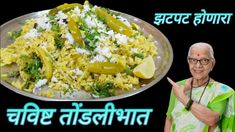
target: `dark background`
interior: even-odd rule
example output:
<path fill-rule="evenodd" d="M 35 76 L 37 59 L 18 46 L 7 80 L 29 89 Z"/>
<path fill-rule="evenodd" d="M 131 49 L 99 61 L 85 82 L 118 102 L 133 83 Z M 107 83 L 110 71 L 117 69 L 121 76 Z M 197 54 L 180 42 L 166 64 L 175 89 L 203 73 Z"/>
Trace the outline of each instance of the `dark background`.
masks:
<path fill-rule="evenodd" d="M 186 63 L 187 52 L 190 45 L 196 42 L 206 42 L 211 44 L 214 49 L 216 61 L 216 66 L 210 76 L 219 82 L 223 82 L 235 89 L 234 78 L 234 70 L 235 66 L 234 61 L 234 46 L 235 42 L 234 39 L 235 29 L 234 27 L 235 23 L 234 16 L 230 17 L 232 18 L 229 25 L 221 24 L 217 25 L 209 24 L 194 26 L 192 21 L 187 25 L 180 24 L 182 25 L 175 24 L 167 25 L 167 24 L 158 26 L 153 24 L 154 18 L 154 14 L 159 12 L 166 13 L 164 12 L 177 13 L 197 13 L 204 9 L 208 12 L 225 13 L 234 13 L 234 9 L 235 5 L 233 1 L 198 1 L 200 0 L 183 2 L 182 1 L 154 0 L 134 1 L 136 0 L 90 0 L 91 4 L 105 7 L 135 16 L 153 25 L 161 31 L 169 40 L 172 46 L 174 54 L 174 58 L 172 66 L 166 76 L 168 76 L 177 81 L 190 77 L 187 62 Z M 65 107 L 71 108 L 72 102 L 49 102 L 41 101 L 22 96 L 13 92 L 1 85 L 0 86 L 0 128 L 5 127 L 15 129 L 13 128 L 22 129 L 26 128 L 43 129 L 54 129 L 58 128 L 62 130 L 66 130 L 73 129 L 77 131 L 92 129 L 99 131 L 102 130 L 117 130 L 121 129 L 138 130 L 142 131 L 145 130 L 163 131 L 165 119 L 165 114 L 167 110 L 171 87 L 164 76 L 160 82 L 147 90 L 136 95 L 126 98 L 114 101 L 115 107 L 124 109 L 129 108 L 153 108 L 154 112 L 150 116 L 149 121 L 147 126 L 125 126 L 121 123 L 113 121 L 112 126 L 96 126 L 92 125 L 86 126 L 79 125 L 75 126 L 61 126 L 58 119 L 58 115 L 54 115 L 51 126 L 35 126 L 31 125 L 21 126 L 15 126 L 9 123 L 6 116 L 6 108 L 23 108 L 23 105 L 29 102 L 35 102 L 41 108 L 55 108 L 58 110 Z M 33 12 L 39 11 L 52 8 L 64 3 L 75 3 L 73 2 L 83 3 L 83 0 L 35 0 L 31 1 L 21 0 L 16 1 L 6 0 L 1 5 L 1 12 L 0 25 L 16 17 Z M 103 108 L 107 102 L 83 102 L 85 108 Z"/>

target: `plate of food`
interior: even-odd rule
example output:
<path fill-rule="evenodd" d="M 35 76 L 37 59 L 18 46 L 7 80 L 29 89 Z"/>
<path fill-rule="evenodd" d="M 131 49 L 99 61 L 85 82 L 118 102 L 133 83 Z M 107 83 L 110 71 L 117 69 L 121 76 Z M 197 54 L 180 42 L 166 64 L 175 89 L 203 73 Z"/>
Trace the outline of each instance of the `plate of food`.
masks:
<path fill-rule="evenodd" d="M 107 101 L 120 99 L 128 97 L 144 91 L 159 82 L 166 74 L 170 68 L 173 60 L 173 53 L 171 45 L 167 38 L 156 28 L 150 24 L 138 18 L 124 13 L 93 5 L 87 1 L 83 4 L 75 3 L 66 3 L 58 6 L 52 9 L 30 13 L 16 18 L 5 23 L 0 27 L 1 35 L 0 63 L 1 77 L 1 84 L 7 88 L 21 95 L 40 100 L 49 101 Z"/>

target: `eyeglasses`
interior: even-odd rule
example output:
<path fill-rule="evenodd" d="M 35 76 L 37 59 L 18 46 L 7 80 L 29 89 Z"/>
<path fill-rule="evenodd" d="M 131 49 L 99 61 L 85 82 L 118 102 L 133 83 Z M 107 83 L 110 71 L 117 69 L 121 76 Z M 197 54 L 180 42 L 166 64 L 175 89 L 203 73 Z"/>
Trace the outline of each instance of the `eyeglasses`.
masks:
<path fill-rule="evenodd" d="M 201 65 L 205 65 L 209 64 L 210 60 L 211 59 L 203 58 L 199 60 L 194 58 L 188 57 L 188 60 L 190 64 L 197 64 L 199 61 Z"/>

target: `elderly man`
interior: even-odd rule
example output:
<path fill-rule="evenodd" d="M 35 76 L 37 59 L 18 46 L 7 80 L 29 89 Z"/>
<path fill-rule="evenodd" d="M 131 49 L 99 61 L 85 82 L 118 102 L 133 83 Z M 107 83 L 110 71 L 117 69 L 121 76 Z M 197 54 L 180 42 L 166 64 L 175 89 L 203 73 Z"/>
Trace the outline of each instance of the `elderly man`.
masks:
<path fill-rule="evenodd" d="M 235 99 L 234 94 L 234 90 L 228 86 L 213 79 L 208 75 L 212 71 L 216 61 L 215 61 L 213 49 L 210 44 L 200 42 L 192 45 L 189 50 L 187 59 L 192 77 L 187 79 L 185 79 L 176 83 L 169 78 L 167 78 L 172 86 L 172 90 L 166 119 L 165 124 L 165 132 L 171 131 L 190 132 L 205 132 L 216 131 L 234 132 L 235 124 L 234 114 L 235 112 L 234 101 Z"/>

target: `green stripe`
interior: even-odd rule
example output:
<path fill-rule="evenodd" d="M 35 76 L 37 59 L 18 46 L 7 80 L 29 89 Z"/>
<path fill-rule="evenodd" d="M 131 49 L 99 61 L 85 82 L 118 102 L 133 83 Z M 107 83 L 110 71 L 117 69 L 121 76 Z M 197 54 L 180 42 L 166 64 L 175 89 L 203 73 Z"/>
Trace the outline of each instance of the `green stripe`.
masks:
<path fill-rule="evenodd" d="M 190 124 L 186 126 L 181 129 L 180 128 L 180 132 L 190 132 L 188 131 L 192 130 L 196 128 L 195 126 L 196 125 Z"/>
<path fill-rule="evenodd" d="M 176 132 L 176 125 L 173 121 L 172 130 L 172 132 Z"/>
<path fill-rule="evenodd" d="M 222 128 L 222 132 L 235 132 L 235 115 L 232 115 L 230 112 L 230 114 L 225 116 L 224 114 L 222 117 L 220 127 Z M 230 96 L 231 101 L 233 101 L 231 105 L 231 109 L 232 109 L 234 113 L 235 109 L 234 107 L 235 105 L 235 93 L 234 96 L 233 94 L 231 98 Z"/>
<path fill-rule="evenodd" d="M 208 85 L 208 88 L 212 88 L 212 87 L 214 83 L 210 82 Z"/>
<path fill-rule="evenodd" d="M 222 124 L 220 124 L 223 131 L 224 129 L 225 131 L 228 130 L 226 131 L 233 130 L 232 132 L 235 132 L 235 125 L 234 124 L 235 120 L 235 116 L 225 117 L 224 115 Z"/>
<path fill-rule="evenodd" d="M 177 83 L 184 86 L 186 82 L 186 80 L 181 80 L 183 81 L 180 81 Z"/>
<path fill-rule="evenodd" d="M 213 99 L 208 105 L 209 106 L 215 103 L 219 102 L 228 98 L 235 93 L 234 92 L 232 89 L 231 91 L 218 96 Z"/>
<path fill-rule="evenodd" d="M 204 129 L 203 127 L 203 132 L 208 132 L 209 127 L 207 126 L 209 125 L 205 125 Z"/>

